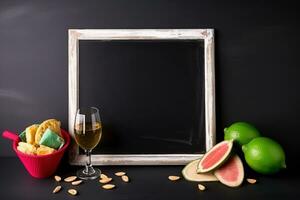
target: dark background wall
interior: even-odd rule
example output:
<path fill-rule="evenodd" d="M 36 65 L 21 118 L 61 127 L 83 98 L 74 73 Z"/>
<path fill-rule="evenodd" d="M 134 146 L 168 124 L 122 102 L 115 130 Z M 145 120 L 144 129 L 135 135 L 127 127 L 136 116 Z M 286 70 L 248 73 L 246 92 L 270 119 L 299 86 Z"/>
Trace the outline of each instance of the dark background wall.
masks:
<path fill-rule="evenodd" d="M 287 2 L 277 3 L 270 1 L 253 0 L 248 2 L 234 1 L 172 0 L 128 0 L 124 1 L 108 0 L 86 1 L 36 1 L 32 0 L 24 1 L 0 0 L 0 131 L 7 129 L 14 131 L 21 131 L 25 125 L 51 117 L 59 118 L 63 122 L 63 127 L 67 128 L 67 107 L 68 103 L 67 72 L 68 68 L 67 51 L 68 40 L 67 29 L 72 28 L 214 28 L 216 32 L 216 73 L 217 105 L 217 140 L 222 140 L 224 127 L 235 121 L 248 121 L 254 124 L 264 135 L 269 136 L 279 141 L 285 148 L 287 155 L 287 165 L 291 166 L 295 159 L 300 138 L 299 128 L 300 95 L 299 90 L 300 80 L 299 39 L 300 31 L 298 18 L 300 14 L 297 10 L 297 6 Z M 11 156 L 13 153 L 8 142 L 0 139 L 0 156 Z"/>

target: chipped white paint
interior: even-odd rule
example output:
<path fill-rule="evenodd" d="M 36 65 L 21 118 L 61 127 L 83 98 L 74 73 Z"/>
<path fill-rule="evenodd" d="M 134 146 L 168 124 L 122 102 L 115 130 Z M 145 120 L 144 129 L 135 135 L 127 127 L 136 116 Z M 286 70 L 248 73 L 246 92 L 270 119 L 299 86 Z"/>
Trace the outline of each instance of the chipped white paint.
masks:
<path fill-rule="evenodd" d="M 206 150 L 209 150 L 215 143 L 215 97 L 214 42 L 214 33 L 213 29 L 70 29 L 69 32 L 69 131 L 74 138 L 73 127 L 76 111 L 79 105 L 79 40 L 104 40 L 108 41 L 113 40 L 199 40 L 204 41 L 205 47 L 204 54 L 205 62 L 204 72 L 205 74 L 205 120 L 206 142 Z M 95 165 L 182 165 L 199 158 L 203 156 L 202 154 L 132 154 L 128 155 L 92 155 L 92 163 Z M 79 148 L 73 139 L 69 152 L 69 159 L 71 164 L 76 165 L 85 165 L 85 155 L 79 155 Z"/>

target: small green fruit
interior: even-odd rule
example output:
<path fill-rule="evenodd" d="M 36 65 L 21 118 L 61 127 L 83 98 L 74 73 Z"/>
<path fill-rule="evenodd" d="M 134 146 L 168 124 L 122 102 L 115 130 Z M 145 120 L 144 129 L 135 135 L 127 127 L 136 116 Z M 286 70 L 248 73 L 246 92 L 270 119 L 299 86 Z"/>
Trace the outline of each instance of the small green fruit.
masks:
<path fill-rule="evenodd" d="M 242 149 L 244 153 L 247 164 L 255 171 L 262 174 L 273 174 L 277 172 L 282 168 L 286 168 L 285 159 L 285 154 L 283 149 L 280 144 L 273 140 L 269 138 L 265 137 L 257 137 L 249 142 L 248 144 L 242 146 Z"/>
<path fill-rule="evenodd" d="M 260 136 L 260 134 L 258 130 L 252 125 L 246 122 L 235 122 L 229 127 L 224 129 L 224 139 L 227 140 L 231 140 L 231 139 L 237 142 L 241 146 L 248 143 L 253 139 Z"/>

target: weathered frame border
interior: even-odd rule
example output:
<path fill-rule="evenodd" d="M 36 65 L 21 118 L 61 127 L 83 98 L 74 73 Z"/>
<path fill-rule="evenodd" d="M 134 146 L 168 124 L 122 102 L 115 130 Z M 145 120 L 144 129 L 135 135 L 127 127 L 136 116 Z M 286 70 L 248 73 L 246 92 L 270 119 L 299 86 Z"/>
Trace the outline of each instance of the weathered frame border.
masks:
<path fill-rule="evenodd" d="M 214 29 L 69 29 L 68 36 L 68 60 L 69 64 L 68 75 L 68 92 L 69 96 L 68 115 L 68 125 L 70 134 L 74 137 L 73 132 L 73 127 L 76 111 L 79 105 L 79 40 L 155 40 L 204 40 L 205 56 L 204 54 L 205 62 L 204 72 L 205 74 L 205 123 L 206 145 L 206 151 L 210 149 L 215 143 L 216 136 L 215 119 L 215 73 L 214 50 Z M 192 160 L 200 158 L 203 154 L 140 154 L 118 155 L 98 155 L 92 155 L 92 163 L 95 165 L 182 165 Z M 79 155 L 79 146 L 73 141 L 70 146 L 69 155 L 69 162 L 73 165 L 81 165 L 85 164 L 85 155 Z"/>

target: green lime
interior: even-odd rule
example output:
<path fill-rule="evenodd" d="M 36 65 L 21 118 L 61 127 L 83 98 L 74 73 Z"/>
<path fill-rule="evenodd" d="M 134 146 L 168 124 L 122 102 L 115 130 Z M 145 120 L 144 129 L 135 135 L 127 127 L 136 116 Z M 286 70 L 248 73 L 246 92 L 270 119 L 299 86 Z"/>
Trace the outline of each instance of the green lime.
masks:
<path fill-rule="evenodd" d="M 242 146 L 242 149 L 244 153 L 247 164 L 255 171 L 264 174 L 272 174 L 278 172 L 281 168 L 286 168 L 285 159 L 285 154 L 283 149 L 280 144 L 273 140 L 269 138 L 265 137 L 257 137 L 249 142 L 248 144 Z"/>
<path fill-rule="evenodd" d="M 260 135 L 259 131 L 252 125 L 246 122 L 235 122 L 227 128 L 224 129 L 224 138 L 225 140 L 229 140 L 233 139 L 234 141 L 238 142 L 241 146 L 248 143 L 254 138 L 259 137 Z"/>

